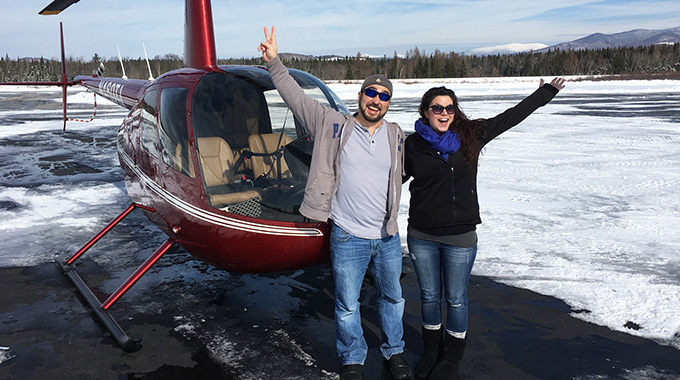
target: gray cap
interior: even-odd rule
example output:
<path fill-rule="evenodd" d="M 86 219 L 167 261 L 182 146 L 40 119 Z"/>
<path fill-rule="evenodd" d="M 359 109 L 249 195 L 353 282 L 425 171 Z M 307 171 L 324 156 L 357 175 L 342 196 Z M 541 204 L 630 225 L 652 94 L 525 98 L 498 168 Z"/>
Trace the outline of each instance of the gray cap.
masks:
<path fill-rule="evenodd" d="M 388 78 L 383 75 L 379 74 L 375 74 L 366 78 L 361 87 L 361 92 L 367 87 L 374 84 L 380 85 L 386 87 L 389 91 L 391 96 L 393 92 L 392 84 Z"/>

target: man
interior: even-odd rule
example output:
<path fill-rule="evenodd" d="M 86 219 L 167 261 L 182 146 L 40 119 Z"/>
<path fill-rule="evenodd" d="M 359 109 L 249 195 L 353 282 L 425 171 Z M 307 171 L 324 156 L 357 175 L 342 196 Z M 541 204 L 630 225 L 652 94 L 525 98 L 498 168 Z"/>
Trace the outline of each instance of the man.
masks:
<path fill-rule="evenodd" d="M 362 379 L 362 367 L 368 351 L 361 324 L 360 307 L 358 299 L 367 268 L 371 270 L 378 297 L 383 341 L 380 350 L 393 377 L 400 379 L 410 378 L 410 370 L 402 354 L 404 349 L 402 321 L 404 306 L 399 279 L 402 266 L 401 244 L 397 224 L 403 169 L 403 148 L 404 134 L 397 124 L 384 121 L 383 117 L 389 108 L 393 85 L 386 77 L 379 75 L 369 76 L 363 83 L 357 98 L 359 113 L 348 115 L 322 105 L 306 95 L 290 75 L 278 57 L 275 30 L 272 26 L 271 37 L 265 26 L 265 40 L 259 46 L 273 82 L 283 99 L 314 140 L 314 145 L 308 180 L 300 211 L 307 218 L 325 221 L 331 219 L 331 256 L 335 286 L 335 300 L 336 348 L 342 362 L 341 379 Z"/>

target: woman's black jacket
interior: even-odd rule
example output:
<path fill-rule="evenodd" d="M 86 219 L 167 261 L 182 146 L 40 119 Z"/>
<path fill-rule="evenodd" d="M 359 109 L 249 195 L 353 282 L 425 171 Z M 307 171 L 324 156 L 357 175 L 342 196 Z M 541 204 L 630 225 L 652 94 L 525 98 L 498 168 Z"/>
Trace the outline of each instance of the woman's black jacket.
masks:
<path fill-rule="evenodd" d="M 405 173 L 404 182 L 413 177 L 409 187 L 411 193 L 408 222 L 410 228 L 432 235 L 456 235 L 475 230 L 477 224 L 481 223 L 476 185 L 477 167 L 464 164 L 462 149 L 450 155 L 446 162 L 416 131 L 405 139 Z M 483 121 L 483 125 L 477 133 L 481 147 L 507 130 L 518 124 L 536 110 L 549 102 L 559 92 L 555 87 L 545 84 L 517 105 L 494 117 Z"/>

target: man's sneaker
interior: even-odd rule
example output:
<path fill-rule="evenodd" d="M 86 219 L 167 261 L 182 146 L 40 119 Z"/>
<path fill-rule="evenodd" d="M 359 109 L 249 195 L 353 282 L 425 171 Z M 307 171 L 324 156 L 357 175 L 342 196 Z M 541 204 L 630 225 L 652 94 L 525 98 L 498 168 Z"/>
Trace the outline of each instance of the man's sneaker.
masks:
<path fill-rule="evenodd" d="M 340 376 L 340 380 L 362 380 L 362 364 L 352 364 L 350 365 L 343 365 Z"/>
<path fill-rule="evenodd" d="M 390 370 L 391 374 L 394 379 L 407 379 L 411 377 L 411 372 L 409 366 L 404 358 L 402 353 L 393 355 L 389 360 L 386 360 L 386 364 Z"/>

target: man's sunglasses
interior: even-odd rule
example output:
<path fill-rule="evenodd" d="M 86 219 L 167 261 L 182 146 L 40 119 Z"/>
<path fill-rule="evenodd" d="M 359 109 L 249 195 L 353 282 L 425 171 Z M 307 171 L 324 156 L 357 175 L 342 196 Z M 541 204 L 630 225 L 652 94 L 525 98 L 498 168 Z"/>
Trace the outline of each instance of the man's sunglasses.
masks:
<path fill-rule="evenodd" d="M 451 115 L 455 113 L 455 106 L 451 105 L 444 107 L 440 105 L 434 105 L 429 107 L 435 115 L 441 115 L 445 109 L 447 112 L 447 114 Z"/>
<path fill-rule="evenodd" d="M 379 92 L 369 88 L 367 88 L 363 90 L 363 91 L 365 95 L 371 98 L 375 98 L 377 95 L 381 101 L 385 101 L 385 102 L 390 100 L 391 96 L 390 94 L 386 93 Z"/>

